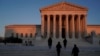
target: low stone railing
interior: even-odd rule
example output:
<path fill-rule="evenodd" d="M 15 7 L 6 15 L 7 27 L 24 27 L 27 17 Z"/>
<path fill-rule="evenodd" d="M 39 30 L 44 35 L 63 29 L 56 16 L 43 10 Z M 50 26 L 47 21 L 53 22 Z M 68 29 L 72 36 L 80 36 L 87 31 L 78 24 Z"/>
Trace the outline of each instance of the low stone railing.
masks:
<path fill-rule="evenodd" d="M 85 37 L 84 36 L 84 40 L 92 44 L 93 42 L 93 38 L 89 35 Z"/>

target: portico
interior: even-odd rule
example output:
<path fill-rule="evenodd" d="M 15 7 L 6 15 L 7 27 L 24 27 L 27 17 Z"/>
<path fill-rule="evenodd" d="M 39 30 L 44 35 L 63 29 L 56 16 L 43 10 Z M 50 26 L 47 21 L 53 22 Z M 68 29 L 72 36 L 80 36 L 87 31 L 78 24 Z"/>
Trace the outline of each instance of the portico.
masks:
<path fill-rule="evenodd" d="M 42 36 L 47 37 L 45 38 L 51 37 L 56 38 L 60 38 L 75 39 L 79 39 L 83 37 L 84 37 L 84 36 L 87 31 L 86 29 L 87 29 L 86 25 L 86 21 L 87 9 L 82 7 L 70 4 L 65 2 L 63 2 L 50 6 L 43 8 L 40 10 L 41 14 L 41 20 L 42 18 L 41 23 L 42 23 L 41 30 Z"/>

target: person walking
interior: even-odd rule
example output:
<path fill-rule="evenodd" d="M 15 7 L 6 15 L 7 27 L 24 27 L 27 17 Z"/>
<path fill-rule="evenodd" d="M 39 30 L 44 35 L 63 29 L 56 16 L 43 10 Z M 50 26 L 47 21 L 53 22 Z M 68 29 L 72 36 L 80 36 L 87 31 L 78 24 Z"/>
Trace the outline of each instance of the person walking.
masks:
<path fill-rule="evenodd" d="M 48 40 L 48 44 L 50 50 L 52 46 L 52 39 L 51 36 Z"/>
<path fill-rule="evenodd" d="M 67 39 L 65 37 L 63 41 L 64 48 L 66 48 L 67 44 Z"/>
<path fill-rule="evenodd" d="M 60 56 L 61 49 L 62 47 L 59 41 L 58 44 L 56 46 L 57 56 Z"/>
<path fill-rule="evenodd" d="M 79 50 L 79 49 L 75 43 L 74 46 L 72 50 L 72 55 L 74 56 L 78 56 Z"/>

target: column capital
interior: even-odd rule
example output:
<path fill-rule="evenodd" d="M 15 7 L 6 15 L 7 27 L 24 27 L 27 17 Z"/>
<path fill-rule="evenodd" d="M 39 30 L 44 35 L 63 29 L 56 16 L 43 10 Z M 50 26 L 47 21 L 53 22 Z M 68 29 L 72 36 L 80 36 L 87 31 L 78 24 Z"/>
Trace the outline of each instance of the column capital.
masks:
<path fill-rule="evenodd" d="M 72 17 L 76 16 L 74 15 L 76 14 L 72 14 Z"/>
<path fill-rule="evenodd" d="M 63 16 L 59 14 L 59 17 Z"/>

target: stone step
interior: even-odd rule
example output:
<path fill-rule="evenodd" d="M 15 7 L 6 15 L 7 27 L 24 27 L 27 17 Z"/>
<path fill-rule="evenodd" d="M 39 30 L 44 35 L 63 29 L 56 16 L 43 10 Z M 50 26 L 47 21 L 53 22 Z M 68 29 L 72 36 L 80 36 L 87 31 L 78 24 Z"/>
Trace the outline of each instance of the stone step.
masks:
<path fill-rule="evenodd" d="M 11 47 L 11 46 L 9 47 L 9 46 L 2 46 L 2 47 L 0 46 L 0 56 L 40 56 L 41 55 L 41 56 L 57 56 L 56 49 L 55 48 L 49 49 L 46 48 L 45 49 L 43 48 L 42 49 L 40 47 L 36 47 L 35 48 L 31 46 L 21 46 L 21 47 L 15 46 L 15 47 L 14 46 Z M 100 48 L 96 48 L 99 49 L 99 51 L 91 51 L 94 50 L 93 48 L 80 48 L 80 53 L 79 53 L 79 56 L 100 56 Z M 64 49 L 63 47 L 61 51 L 61 56 L 71 56 L 71 50 L 73 49 L 69 47 L 67 49 Z M 7 47 L 7 49 L 5 49 Z M 82 51 L 82 50 L 84 50 Z M 87 50 L 85 51 L 85 50 Z M 2 48 L 2 49 L 1 48 Z M 3 48 L 4 48 L 4 49 Z M 9 49 L 8 48 L 9 48 Z M 90 49 L 90 50 L 89 49 Z M 92 49 L 92 50 L 91 49 Z M 95 49 L 96 50 L 96 49 Z"/>
<path fill-rule="evenodd" d="M 77 44 L 79 46 L 91 46 L 93 45 L 83 40 L 67 40 L 67 46 L 74 46 L 72 45 Z M 43 39 L 41 40 L 36 40 L 34 41 L 34 45 L 41 46 L 48 46 L 48 39 Z M 53 42 L 52 43 L 53 47 L 54 45 L 55 47 L 59 40 L 60 41 L 62 46 L 63 44 L 63 39 L 52 39 Z"/>

